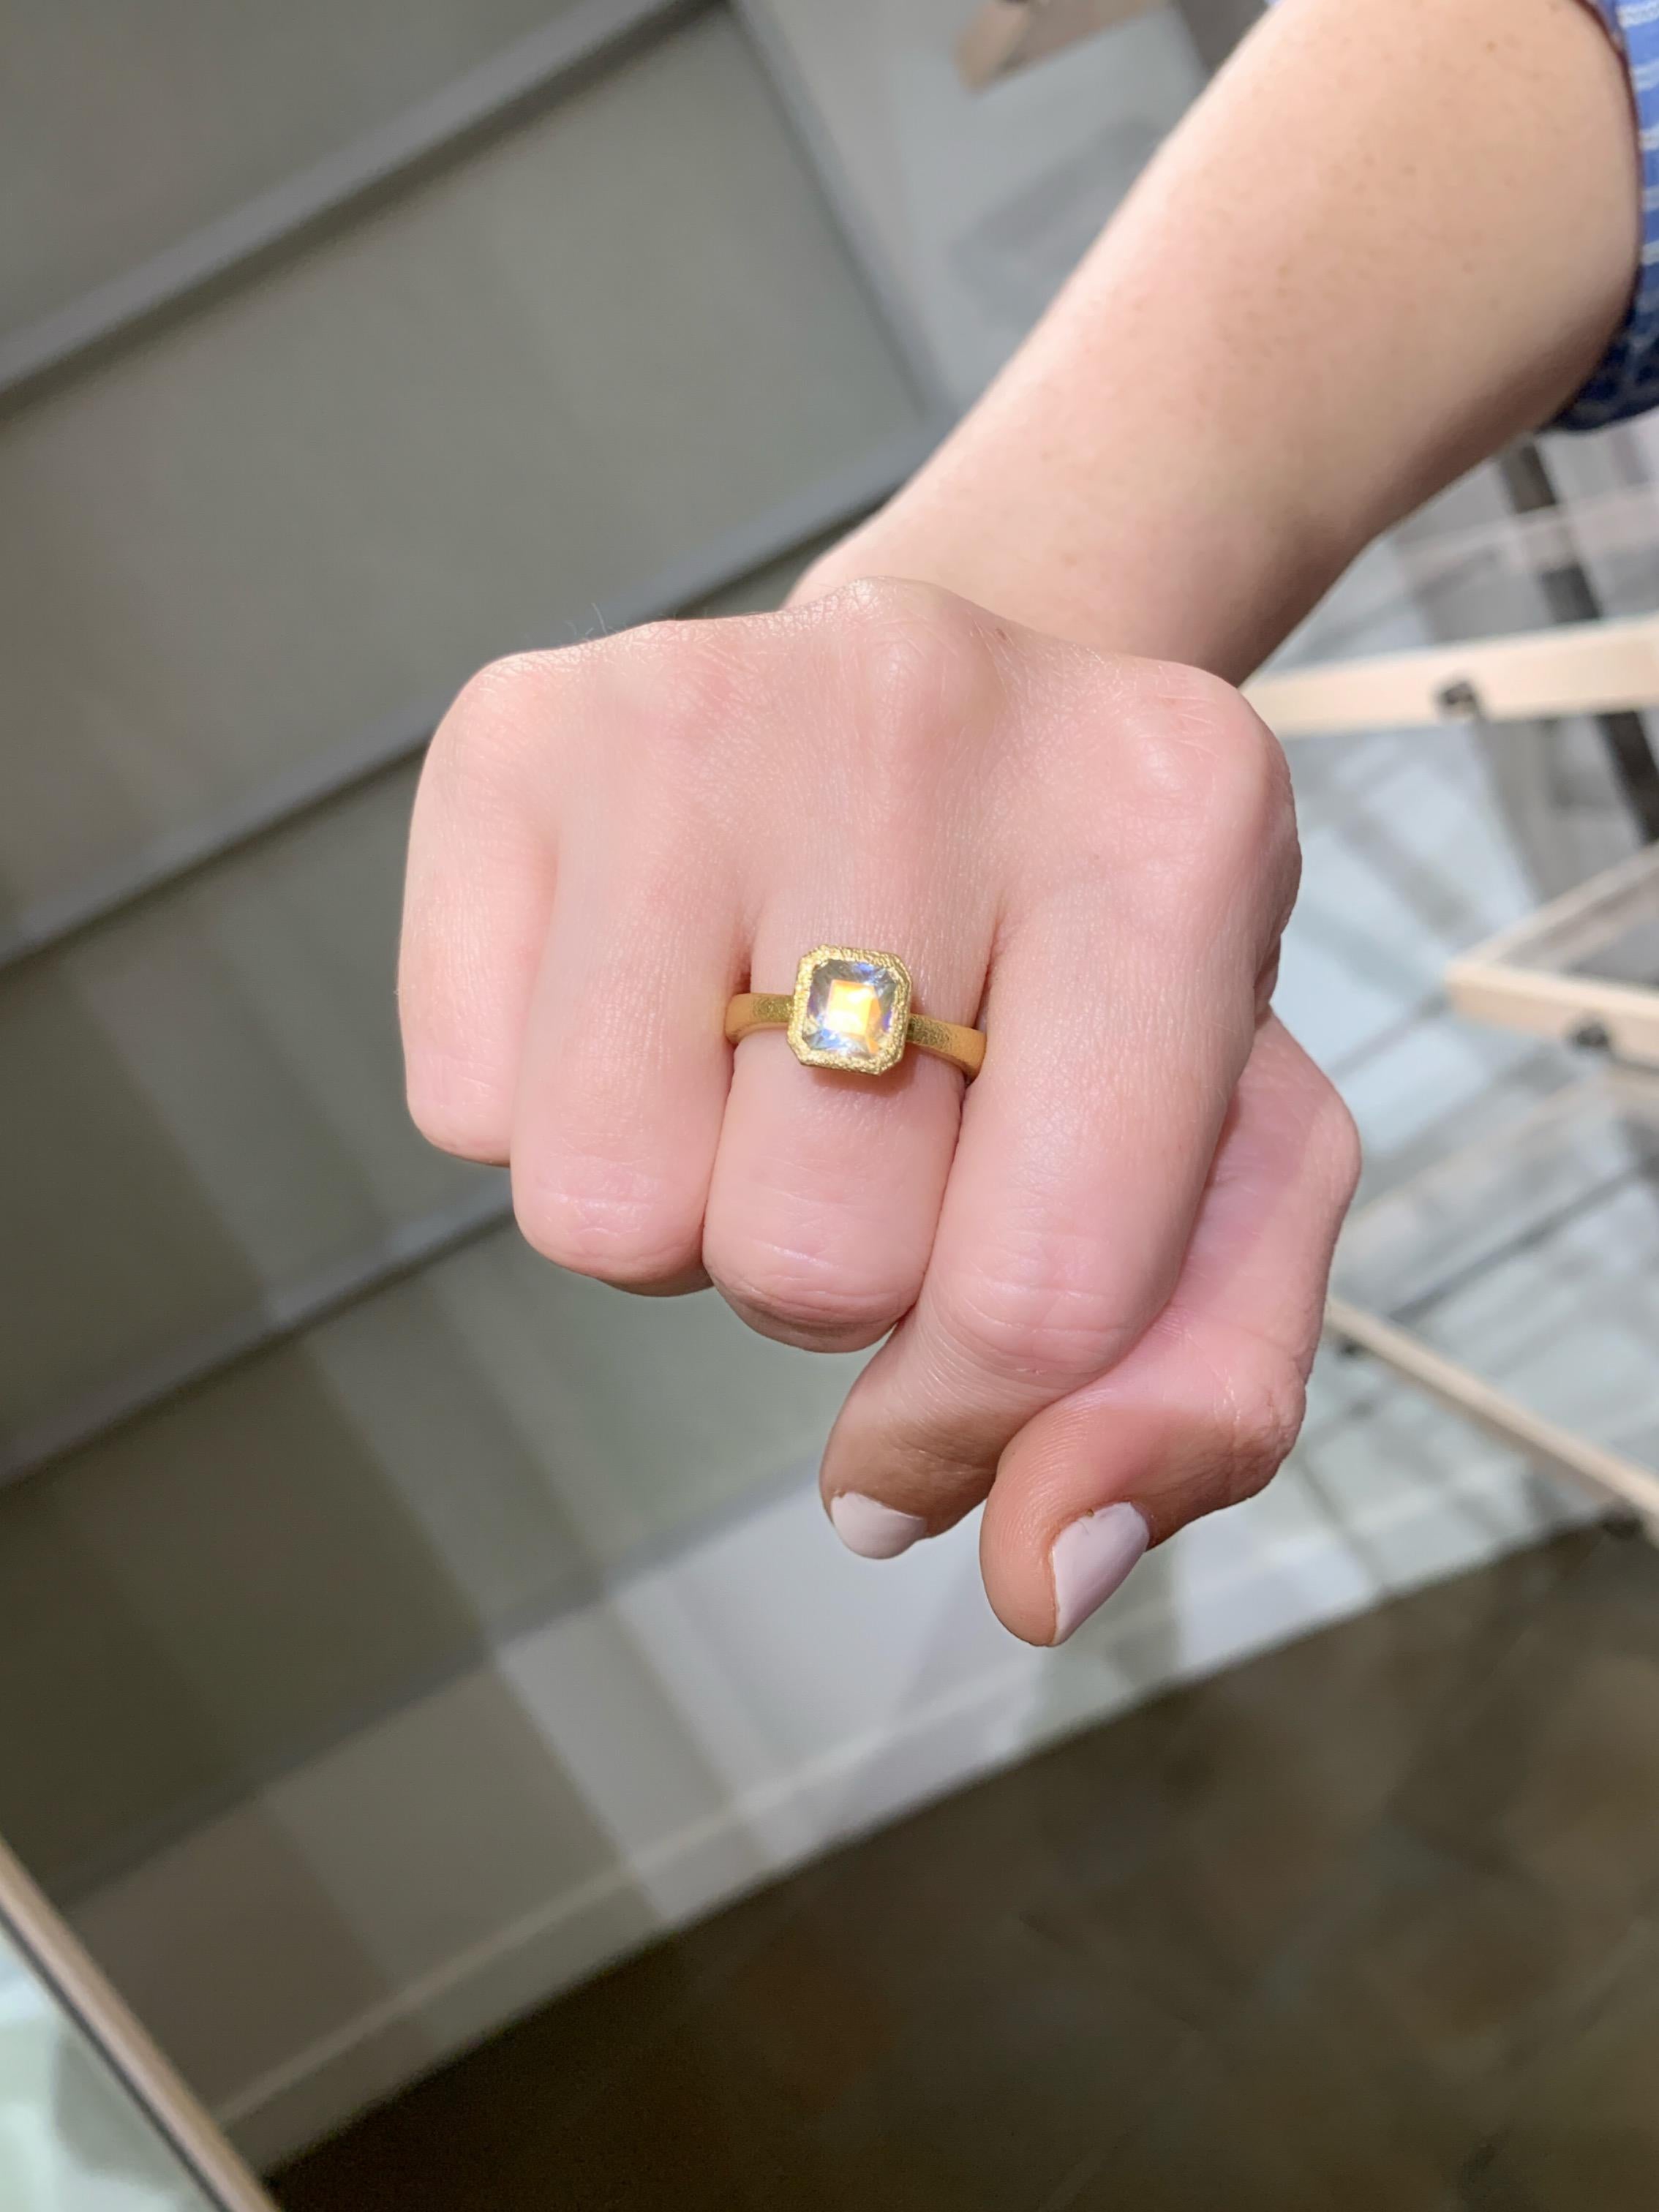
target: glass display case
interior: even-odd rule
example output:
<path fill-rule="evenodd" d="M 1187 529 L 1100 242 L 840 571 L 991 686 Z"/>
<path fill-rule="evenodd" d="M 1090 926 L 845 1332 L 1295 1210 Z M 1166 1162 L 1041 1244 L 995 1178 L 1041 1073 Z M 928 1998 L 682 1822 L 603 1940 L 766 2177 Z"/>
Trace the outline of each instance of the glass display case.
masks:
<path fill-rule="evenodd" d="M 1659 1532 L 1659 1370 L 1651 1353 L 1659 1327 L 1659 1074 L 1613 1066 L 1553 1095 L 1356 1210 L 1344 1231 L 1334 1277 L 1333 1329 L 1561 1473 L 1621 1500 Z"/>
<path fill-rule="evenodd" d="M 64 1924 L 0 1844 L 0 2205 L 7 2212 L 272 2212 L 268 2200 L 92 1966 Z"/>

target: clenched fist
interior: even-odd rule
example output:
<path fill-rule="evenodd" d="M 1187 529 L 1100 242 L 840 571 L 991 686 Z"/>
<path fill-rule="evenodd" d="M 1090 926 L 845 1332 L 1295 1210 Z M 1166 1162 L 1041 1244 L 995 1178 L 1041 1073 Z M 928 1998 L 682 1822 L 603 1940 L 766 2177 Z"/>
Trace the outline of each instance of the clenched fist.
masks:
<path fill-rule="evenodd" d="M 1356 1141 L 1341 1103 L 1268 1011 L 1279 947 L 1298 869 L 1289 781 L 1278 745 L 1230 685 L 1188 668 L 1097 653 L 1021 629 L 938 589 L 876 580 L 764 617 L 665 624 L 489 667 L 462 693 L 432 744 L 414 815 L 400 981 L 410 1106 L 429 1139 L 466 1158 L 510 1164 L 517 1218 L 528 1241 L 559 1265 L 647 1293 L 714 1285 L 752 1328 L 795 1346 L 843 1352 L 887 1340 L 860 1375 L 830 1435 L 821 1479 L 830 1516 L 853 1549 L 886 1557 L 948 1527 L 981 1499 L 984 1582 L 1001 1620 L 1032 1643 L 1060 1642 L 1122 1579 L 1147 1543 L 1258 1488 L 1295 1438 L 1332 1243 L 1356 1173 Z M 914 1050 L 878 1078 L 801 1065 L 776 1030 L 725 1042 L 732 994 L 791 990 L 801 954 L 824 943 L 886 949 L 908 966 L 918 1012 L 986 1031 L 978 1079 Z"/>

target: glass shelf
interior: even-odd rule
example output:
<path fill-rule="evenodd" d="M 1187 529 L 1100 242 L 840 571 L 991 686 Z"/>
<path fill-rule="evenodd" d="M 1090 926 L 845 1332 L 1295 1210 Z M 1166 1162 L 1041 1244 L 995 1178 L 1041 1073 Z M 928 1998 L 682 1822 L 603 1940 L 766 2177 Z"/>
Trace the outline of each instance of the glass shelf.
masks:
<path fill-rule="evenodd" d="M 1357 1210 L 1344 1231 L 1333 1277 L 1334 1294 L 1398 1328 L 1532 1413 L 1646 1468 L 1659 1468 L 1659 1074 L 1613 1066 L 1565 1090 Z"/>
<path fill-rule="evenodd" d="M 273 2212 L 272 2207 L 110 1991 L 65 1926 L 0 1844 L 0 2206 L 3 2212 Z"/>

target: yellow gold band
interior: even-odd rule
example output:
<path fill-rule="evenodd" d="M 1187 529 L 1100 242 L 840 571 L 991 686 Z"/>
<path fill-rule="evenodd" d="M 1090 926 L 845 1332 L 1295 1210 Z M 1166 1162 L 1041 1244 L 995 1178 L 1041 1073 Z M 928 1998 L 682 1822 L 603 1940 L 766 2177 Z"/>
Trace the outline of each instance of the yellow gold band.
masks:
<path fill-rule="evenodd" d="M 726 1010 L 724 1035 L 733 1045 L 760 1030 L 787 1030 L 791 1048 L 804 1063 L 863 1074 L 884 1073 L 909 1046 L 944 1058 L 971 1079 L 982 1066 L 987 1041 L 982 1030 L 911 1012 L 909 975 L 897 957 L 841 946 L 822 946 L 803 957 L 793 994 L 743 992 L 732 997 Z"/>
<path fill-rule="evenodd" d="M 906 1045 L 950 1060 L 970 1079 L 978 1073 L 983 1062 L 987 1042 L 984 1031 L 912 1012 L 906 1020 Z M 792 995 L 748 992 L 733 995 L 726 1014 L 725 1032 L 727 1041 L 734 1044 L 758 1030 L 790 1028 L 794 1001 Z"/>

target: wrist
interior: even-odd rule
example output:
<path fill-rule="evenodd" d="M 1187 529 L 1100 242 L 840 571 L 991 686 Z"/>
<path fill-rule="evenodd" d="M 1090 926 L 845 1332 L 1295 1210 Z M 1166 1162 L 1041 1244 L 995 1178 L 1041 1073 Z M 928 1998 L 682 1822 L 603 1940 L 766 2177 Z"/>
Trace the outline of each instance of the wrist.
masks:
<path fill-rule="evenodd" d="M 1155 521 L 1107 543 L 1097 531 L 1085 551 L 1060 527 L 1040 534 L 1030 514 L 1009 514 L 994 490 L 981 499 L 941 494 L 923 476 L 811 564 L 789 595 L 789 605 L 805 604 L 860 578 L 885 576 L 936 585 L 1037 631 L 1108 652 L 1184 663 L 1240 683 L 1259 665 L 1335 578 L 1358 546 L 1340 545 L 1286 517 L 1277 522 L 1263 507 L 1231 525 L 1214 501 L 1202 513 L 1183 516 L 1177 491 Z"/>

